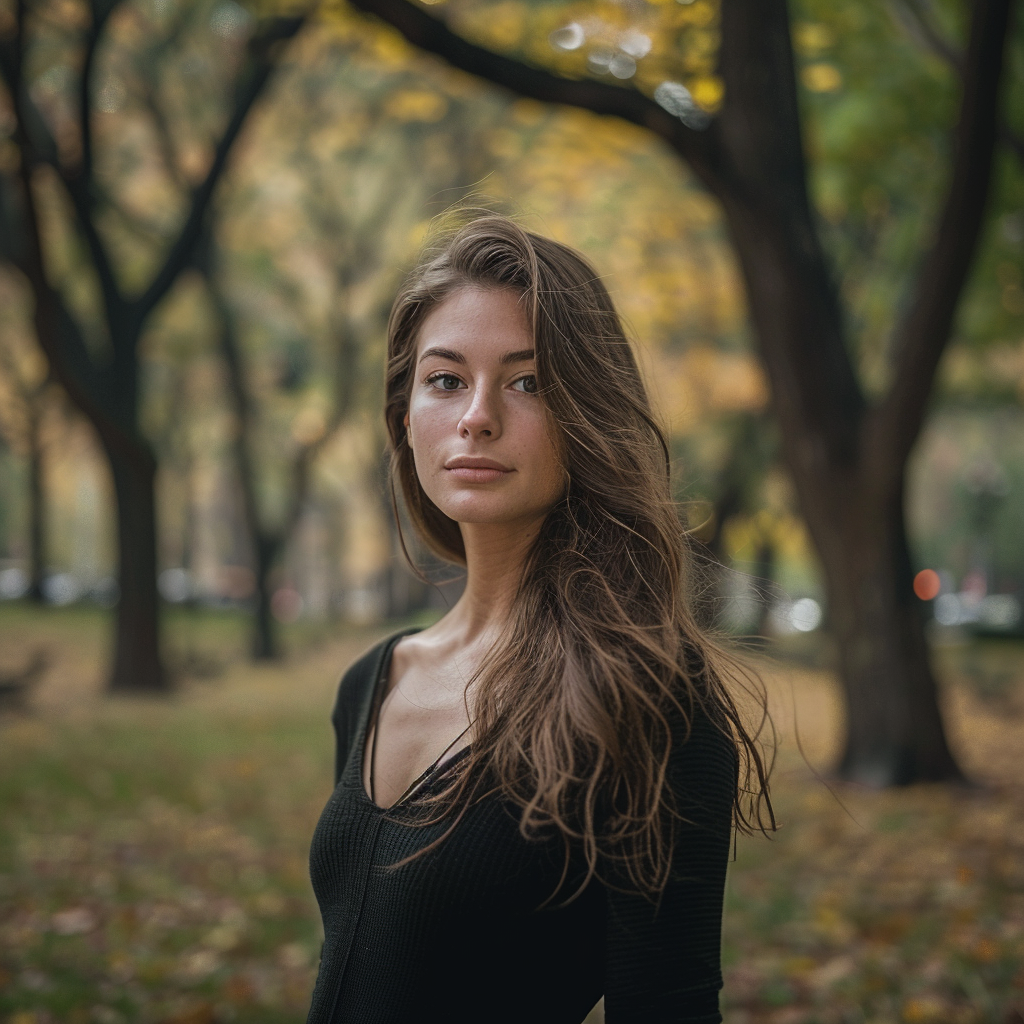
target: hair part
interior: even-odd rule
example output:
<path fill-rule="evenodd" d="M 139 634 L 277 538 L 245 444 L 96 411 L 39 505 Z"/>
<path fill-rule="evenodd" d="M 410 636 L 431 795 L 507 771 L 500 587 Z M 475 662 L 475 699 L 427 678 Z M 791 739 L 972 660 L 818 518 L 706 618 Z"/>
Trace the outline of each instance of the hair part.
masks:
<path fill-rule="evenodd" d="M 392 494 L 399 490 L 410 520 L 425 544 L 443 560 L 466 564 L 460 527 L 431 501 L 419 483 L 405 428 L 420 328 L 428 314 L 461 287 L 509 289 L 521 295 L 533 331 L 539 393 L 547 408 L 568 479 L 566 495 L 551 509 L 525 565 L 506 629 L 474 676 L 474 743 L 436 799 L 446 806 L 464 807 L 485 792 L 497 792 L 520 808 L 524 836 L 555 828 L 569 845 L 582 844 L 591 878 L 603 857 L 622 865 L 631 886 L 652 896 L 663 888 L 670 867 L 674 805 L 666 774 L 673 741 L 670 715 L 681 713 L 688 729 L 697 704 L 732 743 L 741 766 L 734 812 L 735 826 L 744 833 L 775 826 L 767 785 L 770 766 L 758 740 L 768 717 L 762 691 L 760 725 L 748 730 L 724 679 L 752 676 L 699 625 L 686 598 L 693 585 L 687 535 L 670 492 L 668 444 L 654 416 L 635 357 L 609 293 L 589 261 L 568 246 L 527 231 L 506 217 L 485 214 L 446 232 L 429 248 L 398 294 L 389 319 L 385 411 L 391 453 Z"/>

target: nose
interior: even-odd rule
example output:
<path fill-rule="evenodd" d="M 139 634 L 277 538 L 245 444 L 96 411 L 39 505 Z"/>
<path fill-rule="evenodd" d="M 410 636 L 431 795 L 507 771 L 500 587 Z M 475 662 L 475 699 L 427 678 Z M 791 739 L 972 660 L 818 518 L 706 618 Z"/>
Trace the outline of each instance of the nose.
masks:
<path fill-rule="evenodd" d="M 481 438 L 494 439 L 501 435 L 501 421 L 496 399 L 485 386 L 474 390 L 471 400 L 460 419 L 457 428 L 461 438 Z"/>

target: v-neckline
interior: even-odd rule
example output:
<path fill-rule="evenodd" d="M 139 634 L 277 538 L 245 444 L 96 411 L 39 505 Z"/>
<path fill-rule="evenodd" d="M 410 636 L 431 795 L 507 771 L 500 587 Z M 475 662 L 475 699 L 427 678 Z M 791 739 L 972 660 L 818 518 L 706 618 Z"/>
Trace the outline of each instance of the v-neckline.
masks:
<path fill-rule="evenodd" d="M 366 801 L 379 812 L 385 813 L 394 809 L 405 802 L 419 790 L 438 769 L 447 769 L 469 752 L 472 744 L 467 744 L 445 759 L 453 747 L 464 737 L 471 727 L 472 722 L 454 738 L 420 775 L 416 777 L 397 799 L 387 806 L 380 805 L 375 798 L 374 775 L 377 740 L 379 732 L 379 717 L 387 687 L 393 653 L 399 642 L 406 637 L 422 631 L 421 627 L 413 627 L 394 635 L 387 641 L 377 668 L 367 717 L 361 730 L 361 740 L 358 746 L 358 783 L 360 792 Z M 366 758 L 366 746 L 368 739 L 371 744 L 368 780 L 364 769 Z M 372 741 L 369 735 L 372 729 Z"/>

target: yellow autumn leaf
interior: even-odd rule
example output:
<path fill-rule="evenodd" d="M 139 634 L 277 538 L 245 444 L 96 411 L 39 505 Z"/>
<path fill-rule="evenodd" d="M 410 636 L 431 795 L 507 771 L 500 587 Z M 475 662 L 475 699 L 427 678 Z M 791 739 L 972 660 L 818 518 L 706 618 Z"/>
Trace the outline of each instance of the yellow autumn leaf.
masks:
<path fill-rule="evenodd" d="M 835 40 L 831 30 L 823 24 L 811 22 L 799 22 L 794 26 L 793 33 L 794 46 L 801 55 L 809 57 L 815 56 L 831 46 Z"/>
<path fill-rule="evenodd" d="M 691 93 L 695 101 L 703 108 L 711 112 L 717 111 L 721 104 L 724 94 L 724 84 L 720 78 L 713 75 L 705 75 L 692 82 L 690 86 Z"/>
<path fill-rule="evenodd" d="M 448 105 L 444 97 L 435 92 L 424 90 L 400 90 L 390 96 L 384 107 L 385 115 L 402 122 L 418 122 L 435 123 L 447 113 Z"/>
<path fill-rule="evenodd" d="M 837 91 L 842 85 L 842 76 L 839 70 L 833 65 L 822 62 L 807 65 L 801 72 L 801 80 L 805 87 L 811 91 L 821 93 Z"/>

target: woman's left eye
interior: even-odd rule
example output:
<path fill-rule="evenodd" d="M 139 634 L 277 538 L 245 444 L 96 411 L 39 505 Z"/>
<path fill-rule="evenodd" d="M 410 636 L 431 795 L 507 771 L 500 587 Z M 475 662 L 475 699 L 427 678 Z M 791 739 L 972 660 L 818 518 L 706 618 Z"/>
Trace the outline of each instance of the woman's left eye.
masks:
<path fill-rule="evenodd" d="M 514 388 L 528 394 L 536 394 L 538 390 L 537 378 L 533 375 L 527 375 L 516 380 L 513 385 Z"/>

